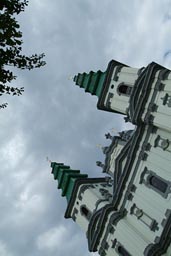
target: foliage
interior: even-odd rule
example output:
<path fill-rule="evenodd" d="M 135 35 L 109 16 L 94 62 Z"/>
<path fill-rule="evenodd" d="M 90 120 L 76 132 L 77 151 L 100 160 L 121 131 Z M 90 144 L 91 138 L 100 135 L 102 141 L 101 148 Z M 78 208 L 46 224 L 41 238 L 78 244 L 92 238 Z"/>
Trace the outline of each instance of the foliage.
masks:
<path fill-rule="evenodd" d="M 44 54 L 39 54 L 41 55 L 34 54 L 30 56 L 26 56 L 22 54 L 22 32 L 19 30 L 20 26 L 16 20 L 16 16 L 21 12 L 25 10 L 25 8 L 28 4 L 27 0 L 1 0 L 0 7 L 0 97 L 4 94 L 21 95 L 24 90 L 24 87 L 18 88 L 9 86 L 9 83 L 17 77 L 9 69 L 10 65 L 11 66 L 21 69 L 26 69 L 30 70 L 36 68 L 38 68 L 45 65 L 45 61 L 43 61 Z M 7 106 L 7 103 L 5 103 L 0 106 L 1 109 Z"/>

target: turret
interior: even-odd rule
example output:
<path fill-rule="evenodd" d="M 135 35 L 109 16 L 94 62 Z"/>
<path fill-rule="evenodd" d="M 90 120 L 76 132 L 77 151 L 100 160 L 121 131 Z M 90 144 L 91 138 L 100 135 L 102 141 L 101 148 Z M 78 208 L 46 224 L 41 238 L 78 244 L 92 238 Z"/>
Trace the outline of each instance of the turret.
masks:
<path fill-rule="evenodd" d="M 109 133 L 105 135 L 106 137 L 106 139 L 111 139 L 111 142 L 109 146 L 107 147 L 102 147 L 102 150 L 105 155 L 105 160 L 104 164 L 99 161 L 96 162 L 97 166 L 101 167 L 103 171 L 103 172 L 109 174 L 113 179 L 114 177 L 114 173 L 118 172 L 118 175 L 121 175 L 122 170 L 123 170 L 127 159 L 128 151 L 130 150 L 128 146 L 128 142 L 131 138 L 134 133 L 134 130 L 127 130 L 125 131 L 119 132 L 117 136 L 111 136 L 111 134 Z"/>
<path fill-rule="evenodd" d="M 91 71 L 89 74 L 83 73 L 74 77 L 74 82 L 81 87 L 85 89 L 85 91 L 97 96 L 98 98 L 97 107 L 102 110 L 126 115 L 125 120 L 137 125 L 144 123 L 149 125 L 152 124 L 165 130 L 169 131 L 171 128 L 171 90 L 170 86 L 171 76 L 171 72 L 167 69 L 154 62 L 150 63 L 146 68 L 133 68 L 113 60 L 109 62 L 106 72 L 99 71 L 95 72 Z"/>
<path fill-rule="evenodd" d="M 112 112 L 116 112 L 122 114 L 126 114 L 127 109 L 129 104 L 129 96 L 131 92 L 131 88 L 133 85 L 137 76 L 138 69 L 131 69 L 124 64 L 116 61 L 112 60 L 109 64 L 105 72 L 100 71 L 100 70 L 96 72 L 90 71 L 90 73 L 84 73 L 76 75 L 73 80 L 76 84 L 85 89 L 85 91 L 97 96 L 98 100 L 97 107 L 100 109 Z"/>
<path fill-rule="evenodd" d="M 51 162 L 52 172 L 54 176 L 54 180 L 58 180 L 58 188 L 62 190 L 62 196 L 65 196 L 67 200 L 67 207 L 65 215 L 65 218 L 72 218 L 81 228 L 86 234 L 89 229 L 89 233 L 93 232 L 91 219 L 94 214 L 105 206 L 111 203 L 113 190 L 110 177 L 96 178 L 88 178 L 88 174 L 81 174 L 79 170 L 72 170 L 69 166 L 59 163 Z M 90 238 L 87 234 L 87 238 L 90 244 Z M 97 217 L 96 220 L 97 223 Z"/>
<path fill-rule="evenodd" d="M 79 170 L 74 170 L 70 169 L 70 166 L 67 166 L 62 163 L 57 163 L 53 162 L 51 163 L 52 171 L 53 176 L 54 174 L 54 179 L 57 180 L 58 180 L 58 189 L 62 189 L 62 196 L 65 196 L 68 202 L 69 202 L 70 199 L 73 191 L 76 180 L 83 178 L 87 178 L 89 176 L 86 174 L 81 174 Z"/>

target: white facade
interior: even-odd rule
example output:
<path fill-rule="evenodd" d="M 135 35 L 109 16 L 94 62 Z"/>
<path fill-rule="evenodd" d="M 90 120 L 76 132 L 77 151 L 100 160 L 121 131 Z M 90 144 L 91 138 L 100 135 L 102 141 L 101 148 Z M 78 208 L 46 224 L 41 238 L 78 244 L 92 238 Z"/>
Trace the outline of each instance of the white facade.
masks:
<path fill-rule="evenodd" d="M 101 238 L 98 249 L 100 250 L 102 242 L 105 238 L 109 248 L 104 250 L 104 255 L 123 255 L 118 252 L 118 246 L 123 246 L 129 254 L 122 254 L 125 255 L 135 255 L 139 256 L 144 255 L 145 251 L 149 244 L 155 244 L 157 237 L 160 238 L 164 229 L 164 224 L 171 215 L 171 174 L 170 170 L 171 164 L 171 133 L 158 129 L 151 132 L 152 126 L 146 126 L 138 148 L 137 148 L 136 153 L 128 180 L 122 193 L 122 197 L 117 208 L 118 212 L 123 206 L 126 211 L 126 215 L 114 225 L 110 224 L 110 219 L 112 218 L 113 212 L 111 212 L 108 218 L 108 222 Z M 106 228 L 110 225 L 115 229 L 115 233 L 109 233 Z M 171 248 L 169 247 L 165 254 L 153 254 L 156 255 L 164 255 L 171 256 L 170 252 Z M 111 154 L 112 163 L 115 156 L 116 148 L 114 150 Z M 111 163 L 110 175 L 113 171 L 113 177 L 115 170 Z M 124 163 L 128 156 L 125 156 Z M 127 196 L 129 198 L 124 202 L 124 201 Z M 144 144 L 148 145 L 145 149 Z M 115 246 L 113 245 L 113 241 L 115 241 Z M 122 172 L 124 172 L 125 166 L 124 167 Z"/>
<path fill-rule="evenodd" d="M 109 66 L 110 71 L 108 76 L 98 103 L 98 108 L 109 111 L 120 113 L 125 115 L 125 120 L 133 123 L 136 127 L 134 131 L 128 131 L 120 133 L 120 136 L 113 137 L 109 147 L 103 148 L 106 155 L 103 171 L 111 177 L 112 183 L 108 180 L 100 181 L 93 179 L 81 184 L 76 191 L 70 204 L 69 214 L 79 226 L 83 229 L 87 236 L 90 251 L 98 251 L 100 256 L 161 256 L 159 255 L 171 256 L 171 72 L 155 63 L 151 63 L 147 68 L 138 69 L 126 67 L 112 61 Z"/>
<path fill-rule="evenodd" d="M 111 185 L 107 182 L 102 182 L 104 183 L 91 184 L 93 183 L 86 184 L 81 185 L 78 190 L 71 214 L 71 215 L 76 223 L 87 233 L 89 222 L 93 213 L 97 211 L 103 207 L 107 204 L 111 203 L 112 199 L 113 190 Z"/>

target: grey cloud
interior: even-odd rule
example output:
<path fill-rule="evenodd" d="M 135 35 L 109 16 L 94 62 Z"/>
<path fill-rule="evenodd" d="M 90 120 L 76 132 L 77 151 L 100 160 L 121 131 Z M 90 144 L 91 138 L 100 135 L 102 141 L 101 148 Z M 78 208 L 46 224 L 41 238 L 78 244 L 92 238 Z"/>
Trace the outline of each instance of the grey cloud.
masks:
<path fill-rule="evenodd" d="M 1 127 L 0 134 L 1 140 L 0 159 L 1 169 L 0 176 L 1 208 L 0 231 L 0 252 L 4 250 L 4 256 L 10 256 L 31 255 L 36 256 L 71 255 L 95 255 L 88 252 L 85 234 L 70 220 L 65 220 L 63 216 L 66 208 L 66 200 L 61 197 L 61 192 L 56 190 L 57 185 L 50 173 L 50 168 L 46 160 L 46 156 L 55 161 L 63 162 L 94 177 L 102 175 L 101 170 L 95 165 L 97 160 L 104 161 L 104 156 L 96 144 L 108 145 L 103 135 L 113 127 L 118 131 L 126 125 L 121 117 L 117 115 L 96 110 L 97 98 L 86 93 L 67 79 L 69 75 L 74 75 L 80 72 L 100 69 L 105 70 L 109 60 L 113 58 L 134 66 L 144 65 L 153 60 L 163 61 L 163 54 L 168 48 L 169 27 L 157 21 L 161 21 L 167 7 L 161 0 L 151 4 L 147 1 L 132 1 L 132 7 L 127 0 L 117 3 L 111 0 L 107 1 L 75 1 L 49 0 L 40 1 L 30 1 L 28 8 L 20 18 L 24 39 L 23 51 L 29 54 L 36 52 L 45 52 L 47 64 L 44 68 L 31 71 L 17 71 L 18 78 L 14 85 L 25 86 L 25 91 L 22 97 L 8 97 L 9 107 L 1 112 Z M 69 240 L 65 247 L 60 247 L 52 241 L 58 234 L 58 229 L 64 231 L 65 238 Z M 48 232 L 52 232 L 51 248 L 42 244 Z M 162 34 L 159 41 L 158 34 Z"/>

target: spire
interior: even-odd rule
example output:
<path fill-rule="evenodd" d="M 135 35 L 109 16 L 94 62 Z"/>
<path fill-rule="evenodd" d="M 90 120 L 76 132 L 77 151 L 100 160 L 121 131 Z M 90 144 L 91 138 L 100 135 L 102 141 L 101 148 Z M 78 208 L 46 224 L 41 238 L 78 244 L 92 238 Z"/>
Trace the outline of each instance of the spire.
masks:
<path fill-rule="evenodd" d="M 58 180 L 58 189 L 62 189 L 62 196 L 65 196 L 68 202 L 69 202 L 74 186 L 76 180 L 80 178 L 86 178 L 89 176 L 86 174 L 81 174 L 79 170 L 74 170 L 70 169 L 70 166 L 67 166 L 62 163 L 51 162 L 52 172 L 53 175 L 55 180 Z"/>
<path fill-rule="evenodd" d="M 101 93 L 103 86 L 106 75 L 106 72 L 103 72 L 99 70 L 99 71 L 96 72 L 90 71 L 88 74 L 84 72 L 84 73 L 76 75 L 73 80 L 76 84 L 77 85 L 81 87 L 79 88 L 84 88 L 86 93 L 87 92 L 88 92 L 99 97 Z"/>

